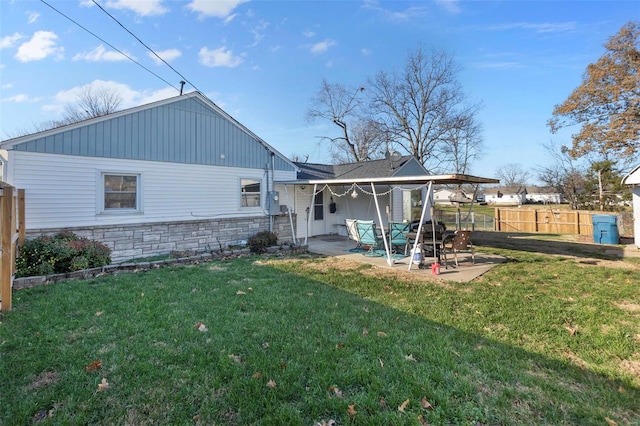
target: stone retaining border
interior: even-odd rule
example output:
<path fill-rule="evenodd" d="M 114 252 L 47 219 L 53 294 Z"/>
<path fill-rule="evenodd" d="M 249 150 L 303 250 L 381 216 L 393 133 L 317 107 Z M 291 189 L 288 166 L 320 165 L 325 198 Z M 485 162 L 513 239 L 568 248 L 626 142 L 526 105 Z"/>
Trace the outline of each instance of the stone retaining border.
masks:
<path fill-rule="evenodd" d="M 63 281 L 81 279 L 89 279 L 106 275 L 114 275 L 122 273 L 134 273 L 178 265 L 191 264 L 196 264 L 216 259 L 223 259 L 231 257 L 247 256 L 251 254 L 249 248 L 234 250 L 226 250 L 221 252 L 203 253 L 191 256 L 146 262 L 113 264 L 102 267 L 88 269 L 64 273 L 54 274 L 43 276 L 15 278 L 13 282 L 13 290 L 18 290 L 54 284 Z M 308 246 L 290 246 L 276 246 L 267 248 L 267 254 L 285 254 L 302 253 L 308 251 Z"/>

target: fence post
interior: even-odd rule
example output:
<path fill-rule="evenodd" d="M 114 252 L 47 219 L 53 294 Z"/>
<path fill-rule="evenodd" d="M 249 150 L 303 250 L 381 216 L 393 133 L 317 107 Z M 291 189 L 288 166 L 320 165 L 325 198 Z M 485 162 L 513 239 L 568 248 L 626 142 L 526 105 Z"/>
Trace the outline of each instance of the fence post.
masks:
<path fill-rule="evenodd" d="M 25 203 L 25 189 L 18 189 L 17 192 L 18 228 L 19 235 L 18 240 L 18 246 L 22 247 L 24 244 L 26 236 Z"/>
<path fill-rule="evenodd" d="M 13 217 L 15 210 L 13 191 L 13 186 L 5 185 L 3 189 L 0 205 L 1 215 L 0 222 L 1 244 L 0 269 L 0 279 L 2 311 L 10 311 L 12 308 L 12 283 L 13 267 L 15 260 L 11 258 L 13 250 L 12 249 L 15 227 L 12 227 Z"/>

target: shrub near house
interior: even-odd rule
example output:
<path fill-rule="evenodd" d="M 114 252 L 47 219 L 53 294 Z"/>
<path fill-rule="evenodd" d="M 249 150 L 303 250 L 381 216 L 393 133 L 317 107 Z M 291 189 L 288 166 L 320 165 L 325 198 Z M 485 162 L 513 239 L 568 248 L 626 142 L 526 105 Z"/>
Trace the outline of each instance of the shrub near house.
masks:
<path fill-rule="evenodd" d="M 20 248 L 19 255 L 16 261 L 16 277 L 37 276 L 68 272 L 107 265 L 111 263 L 111 251 L 107 246 L 100 242 L 82 238 L 70 232 L 65 232 L 50 236 L 43 236 L 29 240 Z"/>

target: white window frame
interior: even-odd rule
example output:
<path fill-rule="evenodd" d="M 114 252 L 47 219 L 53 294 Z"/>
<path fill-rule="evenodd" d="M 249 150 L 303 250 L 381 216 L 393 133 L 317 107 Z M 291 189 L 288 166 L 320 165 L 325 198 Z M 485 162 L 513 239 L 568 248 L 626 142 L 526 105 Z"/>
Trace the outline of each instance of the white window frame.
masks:
<path fill-rule="evenodd" d="M 98 186 L 97 195 L 98 213 L 108 215 L 117 215 L 138 214 L 143 212 L 142 185 L 142 173 L 115 171 L 99 171 L 97 180 Z M 106 189 L 105 180 L 106 176 L 121 176 L 136 177 L 136 208 L 106 208 L 105 203 Z"/>
<path fill-rule="evenodd" d="M 238 200 L 240 210 L 261 210 L 263 203 L 263 183 L 262 179 L 258 178 L 246 177 L 240 177 L 238 181 L 239 201 Z M 243 181 L 249 181 L 256 182 L 260 185 L 260 190 L 258 194 L 258 206 L 243 206 Z M 250 194 L 255 194 L 254 192 Z"/>

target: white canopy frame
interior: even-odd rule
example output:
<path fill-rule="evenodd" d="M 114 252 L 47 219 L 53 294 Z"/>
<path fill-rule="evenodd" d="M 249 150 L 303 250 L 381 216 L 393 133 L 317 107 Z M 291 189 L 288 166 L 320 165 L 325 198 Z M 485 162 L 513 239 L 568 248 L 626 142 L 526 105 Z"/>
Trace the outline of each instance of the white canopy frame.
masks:
<path fill-rule="evenodd" d="M 460 184 L 465 183 L 486 184 L 495 184 L 500 182 L 496 179 L 459 174 L 441 175 L 404 176 L 381 178 L 330 179 L 317 179 L 277 182 L 275 184 L 300 186 L 313 185 L 309 209 L 309 213 L 313 211 L 315 195 L 317 194 L 319 185 L 322 185 L 320 191 L 332 185 L 352 185 L 347 192 L 358 187 L 362 189 L 359 185 L 370 185 L 375 204 L 378 221 L 377 225 L 381 230 L 383 237 L 385 233 L 385 229 L 376 189 L 376 185 L 389 185 L 393 190 L 393 185 L 427 185 L 427 192 L 422 208 L 420 222 L 417 231 L 420 236 L 427 208 L 433 206 L 433 184 Z M 383 238 L 387 263 L 391 268 L 394 264 L 390 245 L 387 241 L 387 238 Z M 434 254 L 436 249 L 435 244 L 435 223 L 432 219 L 432 229 L 434 244 Z M 415 239 L 411 253 L 415 253 L 419 239 Z M 307 230 L 311 224 L 312 215 L 310 213 L 307 218 Z M 409 271 L 414 263 L 413 256 L 410 254 Z M 305 235 L 304 244 L 308 244 L 308 231 Z"/>

